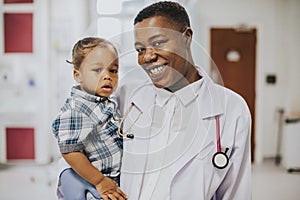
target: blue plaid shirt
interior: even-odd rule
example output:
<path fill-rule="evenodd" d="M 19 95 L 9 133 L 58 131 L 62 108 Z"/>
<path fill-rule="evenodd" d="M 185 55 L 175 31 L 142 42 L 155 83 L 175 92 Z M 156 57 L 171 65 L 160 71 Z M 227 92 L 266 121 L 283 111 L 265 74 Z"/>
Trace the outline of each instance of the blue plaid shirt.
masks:
<path fill-rule="evenodd" d="M 58 141 L 58 145 L 61 153 L 78 152 L 84 153 L 92 164 L 104 174 L 110 176 L 118 175 L 120 171 L 122 151 L 122 139 L 116 132 L 119 121 L 117 115 L 117 105 L 116 100 L 111 97 L 109 98 L 102 97 L 91 95 L 85 92 L 81 91 L 79 85 L 72 88 L 70 99 L 69 97 L 65 104 L 61 109 L 60 113 L 57 116 L 52 125 L 53 134 L 54 134 Z"/>

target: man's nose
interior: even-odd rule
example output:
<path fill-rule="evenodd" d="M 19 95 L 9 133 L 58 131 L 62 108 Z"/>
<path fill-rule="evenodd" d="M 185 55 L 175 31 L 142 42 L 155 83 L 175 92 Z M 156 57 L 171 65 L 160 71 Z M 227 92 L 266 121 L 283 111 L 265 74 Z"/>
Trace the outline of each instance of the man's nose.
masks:
<path fill-rule="evenodd" d="M 157 55 L 154 48 L 150 47 L 149 47 L 145 49 L 145 55 L 144 53 L 143 61 L 144 63 L 148 63 L 155 62 L 157 58 Z"/>

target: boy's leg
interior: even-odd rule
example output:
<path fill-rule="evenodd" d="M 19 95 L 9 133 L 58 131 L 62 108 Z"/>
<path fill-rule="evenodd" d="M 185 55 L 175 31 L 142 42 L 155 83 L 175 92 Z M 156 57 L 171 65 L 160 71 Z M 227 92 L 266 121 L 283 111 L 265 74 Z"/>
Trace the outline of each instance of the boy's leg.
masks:
<path fill-rule="evenodd" d="M 102 199 L 97 198 L 96 199 L 92 193 L 88 191 L 86 194 L 86 200 L 104 200 L 101 198 Z"/>
<path fill-rule="evenodd" d="M 88 182 L 80 176 L 71 168 L 70 168 L 63 171 L 60 176 L 61 187 L 64 198 L 64 200 L 82 200 L 86 199 L 86 195 L 87 191 L 90 191 L 95 197 L 95 199 L 101 199 L 101 198 L 99 194 L 93 185 Z"/>

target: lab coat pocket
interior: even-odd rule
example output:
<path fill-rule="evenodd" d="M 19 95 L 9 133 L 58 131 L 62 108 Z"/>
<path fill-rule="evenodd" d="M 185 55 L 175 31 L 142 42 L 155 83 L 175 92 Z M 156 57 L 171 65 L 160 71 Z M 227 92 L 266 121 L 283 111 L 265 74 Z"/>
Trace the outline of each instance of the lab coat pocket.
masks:
<path fill-rule="evenodd" d="M 213 141 L 209 141 L 211 142 L 206 143 L 202 148 L 198 154 L 196 155 L 195 159 L 202 160 L 208 157 L 208 155 L 212 154 L 215 150 L 216 149 L 215 145 Z"/>
<path fill-rule="evenodd" d="M 230 161 L 228 165 L 225 169 L 219 169 L 213 166 L 212 161 L 212 157 L 215 152 L 215 148 L 209 148 L 205 150 L 207 151 L 203 151 L 198 154 L 185 165 L 181 170 L 177 172 L 173 179 L 170 193 L 171 199 L 184 199 L 199 200 L 199 199 L 203 200 L 207 200 L 211 199 L 216 192 L 218 188 L 222 182 L 227 173 L 230 167 L 231 163 Z"/>

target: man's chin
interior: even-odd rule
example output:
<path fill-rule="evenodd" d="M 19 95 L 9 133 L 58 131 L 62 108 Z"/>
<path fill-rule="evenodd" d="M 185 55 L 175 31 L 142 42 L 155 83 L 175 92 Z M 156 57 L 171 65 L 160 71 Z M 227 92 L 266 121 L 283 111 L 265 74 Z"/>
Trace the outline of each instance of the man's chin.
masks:
<path fill-rule="evenodd" d="M 160 84 L 156 83 L 154 83 L 154 86 L 158 88 L 164 88 L 164 86 Z"/>
<path fill-rule="evenodd" d="M 156 82 L 152 80 L 153 84 L 158 88 L 163 88 L 167 87 L 167 84 L 162 83 L 160 82 Z"/>

